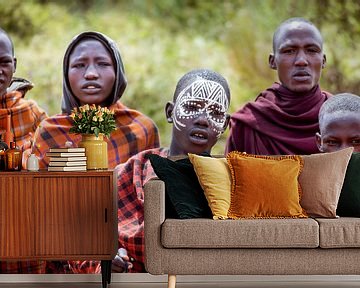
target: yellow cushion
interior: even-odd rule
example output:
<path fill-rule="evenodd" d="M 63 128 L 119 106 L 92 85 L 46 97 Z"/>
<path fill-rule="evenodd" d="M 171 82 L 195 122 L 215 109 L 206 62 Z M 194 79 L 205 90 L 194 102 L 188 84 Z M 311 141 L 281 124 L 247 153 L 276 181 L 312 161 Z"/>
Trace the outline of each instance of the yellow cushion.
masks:
<path fill-rule="evenodd" d="M 200 184 L 203 190 L 213 215 L 213 219 L 228 219 L 227 214 L 230 204 L 231 176 L 228 164 L 226 158 L 218 158 L 206 157 L 193 154 L 189 154 L 189 158 L 194 167 L 196 173 Z"/>
<path fill-rule="evenodd" d="M 306 213 L 300 205 L 301 189 L 297 178 L 301 171 L 304 162 L 300 156 L 261 156 L 242 153 L 234 151 L 227 154 L 227 159 L 231 173 L 232 178 L 231 199 L 228 215 L 232 219 L 249 218 L 302 218 L 307 217 Z"/>

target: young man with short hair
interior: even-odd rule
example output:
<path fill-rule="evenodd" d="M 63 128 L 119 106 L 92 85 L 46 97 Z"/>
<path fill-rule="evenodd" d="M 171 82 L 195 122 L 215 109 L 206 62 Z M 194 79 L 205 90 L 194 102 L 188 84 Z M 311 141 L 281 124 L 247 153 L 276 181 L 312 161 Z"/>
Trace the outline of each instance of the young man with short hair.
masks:
<path fill-rule="evenodd" d="M 354 147 L 354 152 L 360 152 L 360 97 L 356 95 L 348 93 L 341 93 L 333 96 L 322 105 L 319 114 L 319 133 L 316 133 L 316 140 L 319 151 L 324 152 L 332 152 L 349 147 Z"/>
<path fill-rule="evenodd" d="M 277 71 L 279 83 L 275 82 L 271 87 L 262 92 L 254 101 L 247 104 L 231 116 L 230 127 L 230 134 L 227 140 L 226 152 L 236 150 L 253 154 L 265 155 L 298 154 L 309 154 L 317 152 L 316 142 L 313 136 L 318 130 L 318 113 L 321 106 L 328 98 L 329 94 L 320 89 L 319 84 L 322 69 L 325 67 L 326 57 L 323 51 L 323 39 L 318 29 L 310 22 L 302 18 L 292 18 L 282 22 L 273 35 L 273 52 L 269 57 L 270 68 Z"/>

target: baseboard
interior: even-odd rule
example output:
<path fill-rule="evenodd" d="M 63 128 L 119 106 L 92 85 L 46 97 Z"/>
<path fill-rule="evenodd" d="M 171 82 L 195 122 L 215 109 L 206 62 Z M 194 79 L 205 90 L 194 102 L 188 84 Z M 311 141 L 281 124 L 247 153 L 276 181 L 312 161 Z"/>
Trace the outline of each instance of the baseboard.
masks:
<path fill-rule="evenodd" d="M 180 275 L 176 278 L 178 283 L 184 283 L 229 282 L 326 282 L 360 282 L 360 275 L 270 275 L 272 276 L 264 275 Z M 101 282 L 101 275 L 97 274 L 31 274 L 0 274 L 0 283 L 84 283 Z M 112 273 L 112 283 L 167 283 L 167 275 L 161 275 L 157 276 L 146 273 Z"/>

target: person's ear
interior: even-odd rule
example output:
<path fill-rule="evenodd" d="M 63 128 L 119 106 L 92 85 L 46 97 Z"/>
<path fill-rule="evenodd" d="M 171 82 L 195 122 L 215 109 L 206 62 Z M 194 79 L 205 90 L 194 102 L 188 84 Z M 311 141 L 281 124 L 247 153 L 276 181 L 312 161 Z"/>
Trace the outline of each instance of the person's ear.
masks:
<path fill-rule="evenodd" d="M 318 149 L 320 152 L 324 152 L 324 151 L 321 138 L 321 134 L 317 132 L 315 136 L 316 140 L 316 144 L 318 148 Z"/>
<path fill-rule="evenodd" d="M 269 67 L 274 70 L 277 70 L 276 62 L 275 61 L 275 57 L 273 53 L 270 53 L 268 61 L 269 61 Z"/>
<path fill-rule="evenodd" d="M 326 56 L 327 55 L 323 54 L 322 68 L 323 70 L 325 68 L 326 64 Z"/>
<path fill-rule="evenodd" d="M 13 60 L 14 62 L 13 68 L 14 66 L 13 70 L 13 73 L 15 73 L 17 65 L 17 59 L 15 56 Z"/>
<path fill-rule="evenodd" d="M 168 124 L 169 123 L 173 123 L 173 119 L 172 116 L 174 108 L 174 103 L 170 101 L 168 103 L 167 101 L 165 108 L 165 112 Z"/>
<path fill-rule="evenodd" d="M 230 114 L 226 114 L 226 118 L 225 122 L 223 126 L 223 130 L 222 132 L 223 134 L 226 130 L 229 124 L 230 120 Z"/>

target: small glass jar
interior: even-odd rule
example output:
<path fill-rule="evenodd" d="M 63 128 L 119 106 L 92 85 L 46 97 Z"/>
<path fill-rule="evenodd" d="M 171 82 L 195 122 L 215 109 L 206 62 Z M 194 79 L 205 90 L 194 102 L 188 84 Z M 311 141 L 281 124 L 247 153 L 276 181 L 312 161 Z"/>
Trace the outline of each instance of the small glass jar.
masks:
<path fill-rule="evenodd" d="M 0 137 L 0 171 L 4 171 L 6 168 L 5 161 L 6 163 L 5 158 L 5 153 L 8 148 L 8 146 L 2 139 L 2 134 Z"/>
<path fill-rule="evenodd" d="M 5 156 L 6 170 L 9 171 L 21 171 L 22 165 L 22 151 L 17 147 L 15 142 L 10 142 L 10 148 L 5 152 Z"/>
<path fill-rule="evenodd" d="M 11 114 L 7 115 L 6 129 L 4 135 L 4 140 L 9 147 L 10 147 L 10 142 L 13 142 L 14 140 L 14 135 L 11 129 Z"/>

